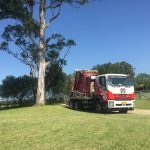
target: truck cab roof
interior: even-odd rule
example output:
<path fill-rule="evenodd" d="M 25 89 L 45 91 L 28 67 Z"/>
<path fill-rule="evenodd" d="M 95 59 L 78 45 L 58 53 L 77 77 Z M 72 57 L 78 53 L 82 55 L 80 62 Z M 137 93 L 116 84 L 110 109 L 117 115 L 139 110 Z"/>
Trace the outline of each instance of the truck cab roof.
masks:
<path fill-rule="evenodd" d="M 96 77 L 105 76 L 107 77 L 108 76 L 128 76 L 125 74 L 101 74 L 103 75 L 99 75 Z"/>

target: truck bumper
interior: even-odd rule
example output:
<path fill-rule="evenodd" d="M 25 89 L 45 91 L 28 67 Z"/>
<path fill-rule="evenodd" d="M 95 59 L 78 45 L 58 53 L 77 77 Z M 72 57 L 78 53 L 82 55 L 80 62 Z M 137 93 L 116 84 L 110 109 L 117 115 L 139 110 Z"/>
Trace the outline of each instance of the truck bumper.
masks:
<path fill-rule="evenodd" d="M 115 111 L 120 110 L 134 110 L 135 104 L 135 100 L 108 100 L 107 107 L 109 110 L 115 110 L 113 111 L 117 110 Z"/>

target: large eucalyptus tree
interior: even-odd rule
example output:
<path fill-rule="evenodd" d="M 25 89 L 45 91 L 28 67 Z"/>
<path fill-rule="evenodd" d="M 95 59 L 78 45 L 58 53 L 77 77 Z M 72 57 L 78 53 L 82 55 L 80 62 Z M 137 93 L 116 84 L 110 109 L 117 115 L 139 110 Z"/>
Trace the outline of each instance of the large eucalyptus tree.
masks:
<path fill-rule="evenodd" d="M 9 22 L 4 31 L 2 35 L 3 41 L 0 46 L 0 49 L 7 52 L 15 57 L 27 65 L 29 65 L 31 70 L 31 75 L 35 77 L 38 73 L 38 83 L 36 101 L 37 105 L 45 105 L 45 72 L 47 67 L 53 63 L 56 63 L 62 66 L 65 62 L 65 57 L 69 50 L 71 46 L 75 45 L 74 40 L 67 40 L 60 34 L 51 34 L 50 37 L 46 37 L 45 32 L 56 19 L 60 16 L 61 12 L 62 6 L 66 4 L 73 5 L 79 5 L 77 6 L 83 5 L 89 1 L 85 0 L 6 0 L 4 1 L 0 1 L 0 20 L 4 19 L 8 19 Z M 61 59 L 60 54 L 63 49 L 66 49 L 66 54 Z M 12 43 L 16 45 L 16 48 L 14 49 L 11 48 Z M 38 8 L 39 16 L 36 15 Z"/>

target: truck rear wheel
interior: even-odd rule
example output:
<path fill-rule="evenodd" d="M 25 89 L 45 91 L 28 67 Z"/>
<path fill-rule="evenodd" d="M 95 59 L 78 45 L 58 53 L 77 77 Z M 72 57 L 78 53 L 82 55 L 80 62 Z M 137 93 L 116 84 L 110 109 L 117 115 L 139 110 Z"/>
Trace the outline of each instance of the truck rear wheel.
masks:
<path fill-rule="evenodd" d="M 71 109 L 75 109 L 75 102 L 71 100 L 69 104 Z"/>
<path fill-rule="evenodd" d="M 75 110 L 80 110 L 81 106 L 81 103 L 79 101 L 75 101 Z"/>

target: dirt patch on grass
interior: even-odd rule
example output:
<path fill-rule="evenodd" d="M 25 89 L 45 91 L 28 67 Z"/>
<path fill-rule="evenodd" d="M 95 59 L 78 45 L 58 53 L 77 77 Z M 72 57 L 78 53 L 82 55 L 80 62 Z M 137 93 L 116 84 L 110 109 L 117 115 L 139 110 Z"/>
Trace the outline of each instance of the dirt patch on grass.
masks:
<path fill-rule="evenodd" d="M 150 115 L 150 110 L 140 109 L 136 109 L 133 111 L 129 111 L 129 113 L 136 114 L 141 114 Z"/>

